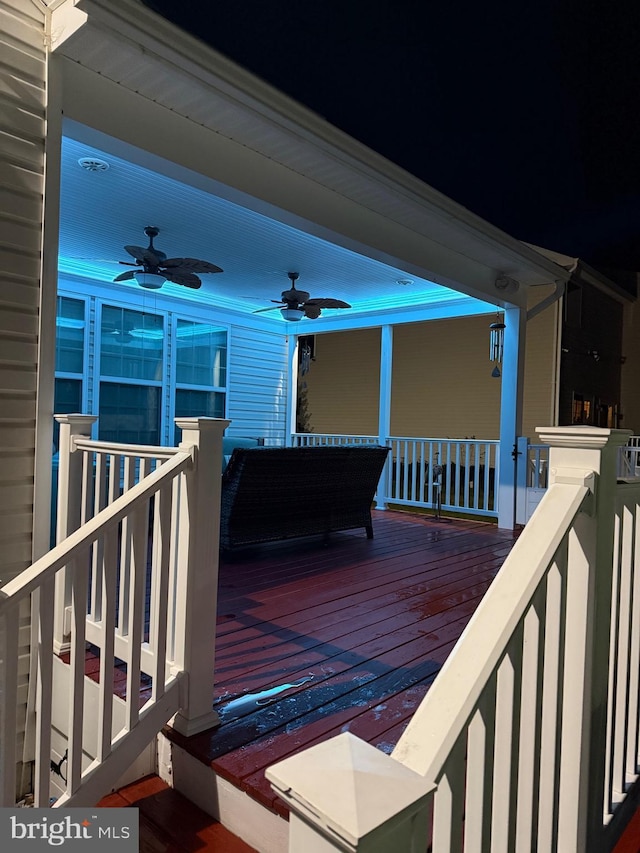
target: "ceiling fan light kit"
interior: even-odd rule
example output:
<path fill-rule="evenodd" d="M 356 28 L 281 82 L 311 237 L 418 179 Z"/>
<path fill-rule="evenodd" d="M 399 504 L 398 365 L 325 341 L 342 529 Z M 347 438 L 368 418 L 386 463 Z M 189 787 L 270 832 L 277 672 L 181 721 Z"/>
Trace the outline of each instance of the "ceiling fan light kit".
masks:
<path fill-rule="evenodd" d="M 133 277 L 139 286 L 148 289 L 160 289 L 166 280 L 164 276 L 159 274 L 150 273 L 143 271 L 135 271 Z"/>
<path fill-rule="evenodd" d="M 305 315 L 304 309 L 296 308 L 291 307 L 291 308 L 286 307 L 281 309 L 281 314 L 284 319 L 288 321 L 297 321 L 302 319 Z"/>

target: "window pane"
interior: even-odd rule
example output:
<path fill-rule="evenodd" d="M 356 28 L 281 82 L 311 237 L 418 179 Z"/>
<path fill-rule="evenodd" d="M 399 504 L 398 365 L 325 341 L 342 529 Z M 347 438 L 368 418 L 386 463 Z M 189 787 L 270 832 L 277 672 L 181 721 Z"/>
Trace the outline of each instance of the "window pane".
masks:
<path fill-rule="evenodd" d="M 99 431 L 99 439 L 107 441 L 160 445 L 160 387 L 102 382 L 100 386 Z"/>
<path fill-rule="evenodd" d="M 226 387 L 226 331 L 207 324 L 178 319 L 176 339 L 177 345 L 177 362 L 176 381 L 181 384 Z"/>
<path fill-rule="evenodd" d="M 164 340 L 164 325 L 162 316 L 109 306 L 104 306 L 102 310 L 100 375 L 137 379 L 161 381 Z"/>
<path fill-rule="evenodd" d="M 54 403 L 54 414 L 81 413 L 82 385 L 81 380 L 71 379 L 63 379 L 59 378 L 55 380 Z M 54 419 L 53 434 L 53 454 L 57 453 L 59 448 L 59 423 Z"/>
<path fill-rule="evenodd" d="M 224 418 L 225 395 L 218 392 L 212 392 L 181 389 L 177 389 L 175 403 L 175 417 L 209 417 Z M 175 434 L 174 441 L 176 445 L 181 441 L 182 430 L 175 426 Z"/>
<path fill-rule="evenodd" d="M 85 325 L 84 301 L 65 297 L 57 297 L 56 346 L 55 369 L 62 372 L 83 374 L 83 360 Z"/>

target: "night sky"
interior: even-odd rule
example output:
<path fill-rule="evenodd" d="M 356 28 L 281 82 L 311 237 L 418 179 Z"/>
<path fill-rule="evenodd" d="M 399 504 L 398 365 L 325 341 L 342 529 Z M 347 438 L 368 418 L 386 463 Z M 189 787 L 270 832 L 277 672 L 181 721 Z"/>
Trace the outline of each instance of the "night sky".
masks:
<path fill-rule="evenodd" d="M 485 2 L 412 0 L 244 0 L 223 4 L 208 0 L 144 0 L 152 8 L 453 199 L 518 238 L 584 259 L 600 269 L 640 270 L 640 0 L 489 0 Z"/>

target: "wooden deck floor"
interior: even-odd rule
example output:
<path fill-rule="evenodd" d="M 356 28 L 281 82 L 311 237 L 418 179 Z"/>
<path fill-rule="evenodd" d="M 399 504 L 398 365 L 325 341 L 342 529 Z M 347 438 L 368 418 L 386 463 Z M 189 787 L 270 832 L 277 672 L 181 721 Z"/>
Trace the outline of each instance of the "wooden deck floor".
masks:
<path fill-rule="evenodd" d="M 242 553 L 221 564 L 216 659 L 216 704 L 222 720 L 221 726 L 188 739 L 169 729 L 167 736 L 270 809 L 286 815 L 284 804 L 275 797 L 263 774 L 267 765 L 347 729 L 386 752 L 392 749 L 514 543 L 517 535 L 490 524 L 455 520 L 447 523 L 405 513 L 375 512 L 375 539 L 367 540 L 362 530 L 335 534 L 326 548 L 319 539 L 292 541 Z"/>

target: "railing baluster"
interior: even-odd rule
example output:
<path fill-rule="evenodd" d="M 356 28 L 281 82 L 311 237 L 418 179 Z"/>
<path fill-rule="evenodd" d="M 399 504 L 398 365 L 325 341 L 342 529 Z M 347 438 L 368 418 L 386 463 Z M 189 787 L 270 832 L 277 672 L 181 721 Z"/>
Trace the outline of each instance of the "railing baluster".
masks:
<path fill-rule="evenodd" d="M 543 673 L 543 628 L 546 609 L 545 599 L 542 589 L 537 592 L 523 620 L 520 711 L 520 730 L 518 754 L 518 776 L 516 796 L 515 850 L 534 850 L 534 827 L 537 826 L 539 777 L 539 757 L 542 685 Z"/>
<path fill-rule="evenodd" d="M 49 702 L 44 702 L 43 697 L 52 696 L 53 672 L 53 657 L 52 653 L 54 633 L 54 601 L 55 583 L 54 579 L 49 579 L 33 593 L 34 606 L 31 610 L 37 614 L 38 621 L 37 680 L 38 702 L 39 711 L 36 716 L 35 747 L 35 773 L 33 783 L 34 803 L 35 807 L 48 807 L 50 803 L 50 771 L 52 706 Z"/>
<path fill-rule="evenodd" d="M 490 811 L 492 784 L 491 780 L 495 739 L 495 678 L 493 684 L 489 685 L 467 727 L 467 741 L 464 820 L 464 853 L 481 853 L 487 849 L 491 834 Z"/>
<path fill-rule="evenodd" d="M 68 773 L 66 789 L 69 794 L 75 793 L 80 787 L 82 768 L 82 754 L 84 711 L 85 645 L 85 630 L 87 606 L 89 549 L 82 549 L 70 564 L 71 571 L 72 601 L 71 660 L 70 658 L 72 696 L 69 707 L 68 730 L 69 734 L 67 768 Z"/>
<path fill-rule="evenodd" d="M 459 851 L 463 850 L 464 785 L 465 771 L 465 742 L 461 736 L 444 764 L 442 777 L 437 781 L 437 788 L 434 804 L 432 850 L 437 851 Z"/>
<path fill-rule="evenodd" d="M 133 729 L 139 718 L 139 701 L 141 666 L 141 646 L 143 638 L 143 616 L 144 610 L 148 536 L 148 504 L 136 508 L 132 518 L 132 553 L 129 598 L 127 638 L 128 640 L 126 714 L 127 721 L 126 725 L 129 730 Z"/>
<path fill-rule="evenodd" d="M 632 574 L 632 589 L 630 606 L 631 614 L 631 633 L 629 655 L 629 673 L 628 723 L 629 729 L 626 746 L 626 776 L 629 781 L 637 781 L 640 764 L 639 758 L 640 690 L 640 509 L 636 501 L 631 501 L 633 533 L 632 563 L 630 567 Z"/>
<path fill-rule="evenodd" d="M 17 720 L 18 660 L 19 603 L 6 610 L 0 623 L 0 700 L 0 739 L 2 802 L 2 807 L 13 807 L 16 801 L 16 769 L 17 755 L 16 742 Z"/>
<path fill-rule="evenodd" d="M 114 525 L 105 534 L 103 546 L 104 569 L 102 575 L 102 612 L 99 701 L 98 714 L 98 750 L 97 759 L 102 762 L 111 753 L 113 709 L 114 649 L 115 642 L 117 561 L 118 555 L 117 540 L 118 528 Z"/>
<path fill-rule="evenodd" d="M 154 553 L 155 557 L 152 575 L 150 632 L 149 640 L 155 655 L 155 666 L 152 675 L 152 697 L 154 702 L 163 696 L 166 675 L 167 643 L 167 617 L 169 596 L 170 548 L 173 510 L 172 505 L 173 489 L 169 486 L 160 490 L 156 495 L 156 514 L 154 520 L 154 537 L 157 537 L 157 547 Z"/>

